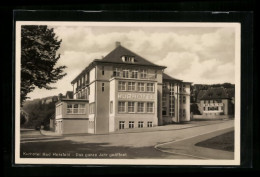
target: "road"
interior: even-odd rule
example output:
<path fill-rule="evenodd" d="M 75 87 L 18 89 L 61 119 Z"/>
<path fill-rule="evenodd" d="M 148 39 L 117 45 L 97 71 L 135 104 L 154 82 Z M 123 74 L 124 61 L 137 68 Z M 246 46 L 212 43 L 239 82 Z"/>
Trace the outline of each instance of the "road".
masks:
<path fill-rule="evenodd" d="M 231 128 L 235 125 L 233 120 L 218 121 L 217 122 L 199 126 L 189 127 L 182 127 L 178 129 L 174 128 L 179 125 L 161 126 L 160 129 L 156 128 L 145 132 L 131 132 L 117 133 L 105 135 L 83 135 L 85 136 L 74 135 L 58 137 L 46 136 L 42 136 L 39 132 L 23 133 L 21 135 L 21 153 L 22 157 L 31 157 L 23 154 L 24 152 L 29 153 L 35 152 L 44 153 L 70 153 L 70 157 L 84 158 L 85 154 L 117 154 L 115 153 L 123 154 L 123 156 L 114 156 L 110 158 L 128 158 L 130 159 L 135 158 L 180 159 L 196 159 L 199 157 L 194 157 L 164 152 L 157 148 L 154 147 L 164 143 L 178 141 L 192 137 L 200 136 L 204 134 L 212 133 Z"/>

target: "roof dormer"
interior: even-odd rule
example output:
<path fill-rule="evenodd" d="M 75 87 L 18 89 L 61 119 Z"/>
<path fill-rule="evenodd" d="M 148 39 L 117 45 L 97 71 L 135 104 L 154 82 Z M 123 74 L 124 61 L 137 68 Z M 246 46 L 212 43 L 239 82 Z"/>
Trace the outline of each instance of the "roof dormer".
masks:
<path fill-rule="evenodd" d="M 134 56 L 122 55 L 124 56 L 121 56 L 122 61 L 124 62 L 131 63 L 135 63 L 136 61 Z"/>

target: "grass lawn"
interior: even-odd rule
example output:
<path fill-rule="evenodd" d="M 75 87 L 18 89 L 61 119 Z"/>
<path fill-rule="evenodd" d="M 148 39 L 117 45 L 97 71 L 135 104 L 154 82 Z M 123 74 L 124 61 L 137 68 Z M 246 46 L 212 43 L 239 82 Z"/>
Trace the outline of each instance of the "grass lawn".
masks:
<path fill-rule="evenodd" d="M 232 131 L 227 133 L 226 133 L 212 138 L 195 144 L 196 146 L 200 146 L 202 147 L 215 149 L 227 151 L 234 152 L 234 131 Z"/>

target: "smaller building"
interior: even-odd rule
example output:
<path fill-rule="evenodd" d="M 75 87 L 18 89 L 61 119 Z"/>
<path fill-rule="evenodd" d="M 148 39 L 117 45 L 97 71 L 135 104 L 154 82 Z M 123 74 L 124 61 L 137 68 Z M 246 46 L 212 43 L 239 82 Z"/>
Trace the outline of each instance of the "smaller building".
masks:
<path fill-rule="evenodd" d="M 163 87 L 162 104 L 162 108 L 163 124 L 177 123 L 182 122 L 190 121 L 190 94 L 191 82 L 184 82 L 181 80 L 174 78 L 170 76 L 165 73 L 163 73 Z"/>
<path fill-rule="evenodd" d="M 224 115 L 227 117 L 234 116 L 234 92 L 235 94 L 234 88 L 227 89 L 222 87 L 217 87 L 219 88 L 210 88 L 201 96 L 200 101 L 200 105 L 201 111 L 203 116 L 215 118 L 213 117 L 219 117 L 220 115 Z"/>
<path fill-rule="evenodd" d="M 59 134 L 64 134 L 85 133 L 92 133 L 94 127 L 90 125 L 88 121 L 89 105 L 87 100 L 77 99 L 72 99 L 62 98 L 56 103 L 55 118 L 55 131 Z"/>

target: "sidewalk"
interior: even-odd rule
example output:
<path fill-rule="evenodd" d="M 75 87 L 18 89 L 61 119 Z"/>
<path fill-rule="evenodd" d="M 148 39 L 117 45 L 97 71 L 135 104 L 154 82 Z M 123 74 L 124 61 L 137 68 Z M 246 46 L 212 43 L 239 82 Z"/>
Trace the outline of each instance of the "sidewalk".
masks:
<path fill-rule="evenodd" d="M 135 133 L 148 132 L 163 131 L 178 130 L 190 128 L 195 127 L 205 126 L 215 124 L 217 124 L 229 121 L 234 121 L 232 120 L 213 120 L 215 121 L 210 120 L 208 121 L 193 121 L 181 123 L 172 124 L 160 126 L 152 127 L 138 128 L 128 129 L 124 129 L 113 132 L 111 132 L 105 135 L 111 134 L 118 134 Z M 86 133 L 82 134 L 70 134 L 62 135 L 52 131 L 50 131 L 40 130 L 41 134 L 47 136 L 60 136 L 58 137 L 67 136 L 86 136 L 99 135 L 103 135 L 105 134 L 92 134 Z"/>
<path fill-rule="evenodd" d="M 227 129 L 221 130 L 214 132 L 208 133 L 185 139 L 176 141 L 159 144 L 155 146 L 156 149 L 160 151 L 172 154 L 182 155 L 200 159 L 234 159 L 234 152 L 220 150 L 208 148 L 198 146 L 194 145 L 199 142 L 204 141 L 206 140 L 231 131 L 235 129 L 233 128 L 229 128 Z"/>
<path fill-rule="evenodd" d="M 109 133 L 112 134 L 116 134 L 131 133 L 148 132 L 161 131 L 178 130 L 190 128 L 194 127 L 207 126 L 205 125 L 217 124 L 222 123 L 228 121 L 234 121 L 232 120 L 211 120 L 207 121 L 193 121 L 181 123 L 172 124 L 160 126 L 146 128 L 142 128 L 124 129 Z"/>
<path fill-rule="evenodd" d="M 61 138 L 62 135 L 57 133 L 53 131 L 40 130 L 40 133 L 45 136 L 60 136 Z"/>

